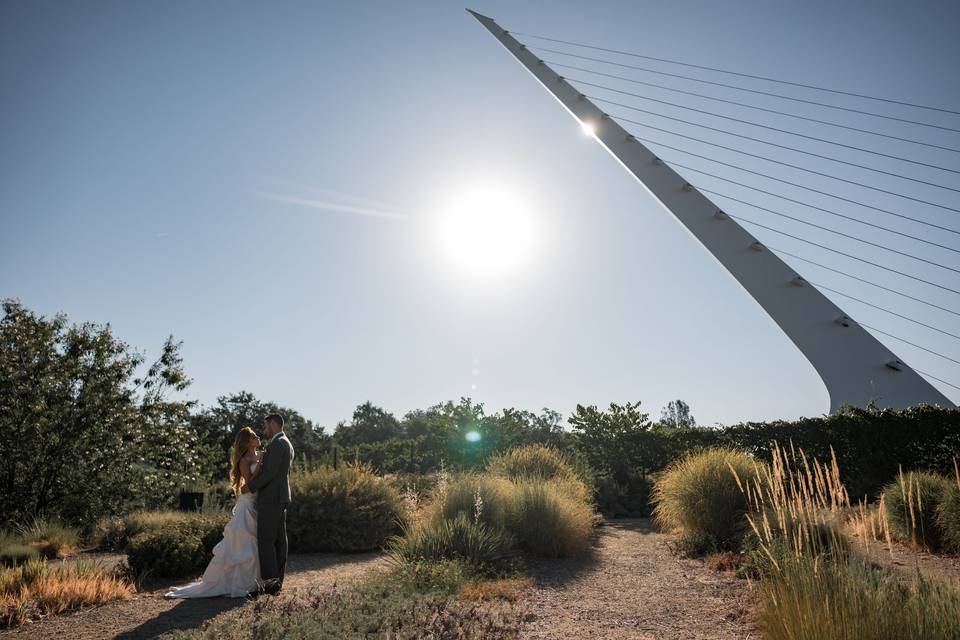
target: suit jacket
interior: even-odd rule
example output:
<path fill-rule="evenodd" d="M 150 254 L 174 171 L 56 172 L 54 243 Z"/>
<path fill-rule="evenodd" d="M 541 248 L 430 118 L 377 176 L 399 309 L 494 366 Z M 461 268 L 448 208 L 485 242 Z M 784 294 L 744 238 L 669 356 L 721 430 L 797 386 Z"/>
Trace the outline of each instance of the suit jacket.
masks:
<path fill-rule="evenodd" d="M 288 504 L 291 500 L 289 481 L 289 475 L 294 457 L 294 450 L 292 445 L 282 432 L 268 446 L 261 463 L 262 467 L 259 474 L 248 483 L 250 490 L 256 493 L 257 502 L 265 504 Z"/>

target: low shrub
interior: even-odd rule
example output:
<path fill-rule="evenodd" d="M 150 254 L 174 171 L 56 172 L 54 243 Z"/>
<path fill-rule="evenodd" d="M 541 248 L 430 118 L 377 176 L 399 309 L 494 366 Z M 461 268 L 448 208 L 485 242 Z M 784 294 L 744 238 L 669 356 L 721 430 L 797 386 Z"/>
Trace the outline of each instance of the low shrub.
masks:
<path fill-rule="evenodd" d="M 129 597 L 135 590 L 132 584 L 116 570 L 108 570 L 98 563 L 78 561 L 70 565 L 60 564 L 51 567 L 44 559 L 35 558 L 17 566 L 0 569 L 0 627 L 15 626 L 39 617 L 56 614 L 86 605 L 99 604 Z"/>
<path fill-rule="evenodd" d="M 511 511 L 509 531 L 516 539 L 519 548 L 530 556 L 548 558 L 569 557 L 583 555 L 588 549 L 593 526 L 593 510 L 587 502 L 569 491 L 569 481 L 553 482 L 540 482 L 529 480 L 514 484 L 514 505 Z"/>
<path fill-rule="evenodd" d="M 898 479 L 885 486 L 883 494 L 887 518 L 891 532 L 896 538 L 922 546 L 934 551 L 942 549 L 945 544 L 945 532 L 941 523 L 941 507 L 957 489 L 952 480 L 938 474 L 923 472 L 900 473 Z"/>
<path fill-rule="evenodd" d="M 938 522 L 943 538 L 945 548 L 954 553 L 960 553 L 960 471 L 955 460 L 955 485 L 944 498 L 938 514 Z"/>
<path fill-rule="evenodd" d="M 399 492 L 390 482 L 376 475 L 371 468 L 363 465 L 345 465 L 337 469 L 321 467 L 311 471 L 294 474 L 291 480 L 292 501 L 288 509 L 287 528 L 291 551 L 298 552 L 341 551 L 365 551 L 383 547 L 389 538 L 399 532 L 405 517 L 404 502 Z"/>
<path fill-rule="evenodd" d="M 213 547 L 222 539 L 223 529 L 228 519 L 226 514 L 219 516 L 207 516 L 196 514 L 186 514 L 186 518 L 145 518 L 138 520 L 141 524 L 146 521 L 163 522 L 163 526 L 150 527 L 132 537 L 127 544 L 128 563 L 139 576 L 172 578 L 191 577 L 201 573 L 212 556 Z"/>
<path fill-rule="evenodd" d="M 423 525 L 394 540 L 390 547 L 391 553 L 397 564 L 413 562 L 453 560 L 465 563 L 475 571 L 494 571 L 505 566 L 515 554 L 513 550 L 514 540 L 509 534 L 501 529 L 492 527 L 461 513 L 451 519 L 438 519 Z"/>
<path fill-rule="evenodd" d="M 131 539 L 142 533 L 177 527 L 190 526 L 198 523 L 206 531 L 221 531 L 230 517 L 230 513 L 226 511 L 215 513 L 204 513 L 173 511 L 136 511 L 121 517 L 108 517 L 99 521 L 93 535 L 93 541 L 100 549 L 121 551 L 125 550 Z"/>
<path fill-rule="evenodd" d="M 565 455 L 555 449 L 542 445 L 531 445 L 512 449 L 492 457 L 488 462 L 487 469 L 492 474 L 512 481 L 535 480 L 575 479 L 584 481 L 577 473 L 573 465 Z"/>
<path fill-rule="evenodd" d="M 760 600 L 758 620 L 766 640 L 789 640 L 823 638 L 854 638 L 868 640 L 945 640 L 960 638 L 960 591 L 952 584 L 924 580 L 919 574 L 912 584 L 905 584 L 898 578 L 858 560 L 834 563 L 808 557 L 794 557 L 775 571 L 768 573 L 760 583 Z"/>
<path fill-rule="evenodd" d="M 36 548 L 26 545 L 20 537 L 8 532 L 0 530 L 0 567 L 5 567 L 14 566 L 39 557 L 39 553 Z"/>
<path fill-rule="evenodd" d="M 434 502 L 427 510 L 427 519 L 434 521 L 441 520 L 451 520 L 462 514 L 470 519 L 478 520 L 490 528 L 505 530 L 509 527 L 514 491 L 514 486 L 510 481 L 503 478 L 480 474 L 467 474 L 449 482 L 442 495 L 437 495 Z"/>
<path fill-rule="evenodd" d="M 606 518 L 647 517 L 651 512 L 650 500 L 651 492 L 651 483 L 648 478 L 637 474 L 631 476 L 624 482 L 619 482 L 610 475 L 601 475 L 596 478 L 595 489 L 595 501 L 598 509 Z"/>
<path fill-rule="evenodd" d="M 741 489 L 741 483 L 753 483 L 761 471 L 760 464 L 745 453 L 731 449 L 715 448 L 687 456 L 671 464 L 654 485 L 655 519 L 661 527 L 688 537 L 710 540 L 711 551 L 734 548 L 741 542 L 747 529 L 745 515 L 748 508 L 748 498 Z"/>
<path fill-rule="evenodd" d="M 49 559 L 66 557 L 76 551 L 79 540 L 79 532 L 75 529 L 64 525 L 59 521 L 43 518 L 36 518 L 17 529 L 23 543 L 36 549 L 38 553 Z"/>

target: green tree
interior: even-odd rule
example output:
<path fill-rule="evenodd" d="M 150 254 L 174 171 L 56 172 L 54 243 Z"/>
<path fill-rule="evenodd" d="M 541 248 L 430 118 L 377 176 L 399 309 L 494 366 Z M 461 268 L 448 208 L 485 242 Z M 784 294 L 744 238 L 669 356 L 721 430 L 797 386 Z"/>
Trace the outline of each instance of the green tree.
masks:
<path fill-rule="evenodd" d="M 678 399 L 669 402 L 663 409 L 661 415 L 660 424 L 669 428 L 688 428 L 697 426 L 696 420 L 691 413 L 689 405 L 682 400 Z"/>
<path fill-rule="evenodd" d="M 71 326 L 63 314 L 48 318 L 35 314 L 14 300 L 5 300 L 0 325 L 0 428 L 5 436 L 0 441 L 4 490 L 0 494 L 2 528 L 36 515 L 59 516 L 72 523 L 88 524 L 103 514 L 121 512 L 131 506 L 155 506 L 172 501 L 174 487 L 196 475 L 197 469 L 191 454 L 190 433 L 183 429 L 189 402 L 166 399 L 167 391 L 183 391 L 188 385 L 179 354 L 179 344 L 168 338 L 159 357 L 141 377 L 135 377 L 145 358 L 113 335 L 111 326 L 89 323 Z"/>
<path fill-rule="evenodd" d="M 573 429 L 577 447 L 592 467 L 599 472 L 608 474 L 619 483 L 628 484 L 634 475 L 643 476 L 662 465 L 664 456 L 661 450 L 660 439 L 653 433 L 649 415 L 640 411 L 640 402 L 621 405 L 611 403 L 607 412 L 593 406 L 577 405 L 575 413 L 568 420 Z"/>
<path fill-rule="evenodd" d="M 298 411 L 271 402 L 258 400 L 251 392 L 242 391 L 219 397 L 214 405 L 194 413 L 191 418 L 192 427 L 203 444 L 204 471 L 208 478 L 218 480 L 226 478 L 229 470 L 229 456 L 237 431 L 248 425 L 259 433 L 266 415 L 278 413 L 285 417 L 285 431 L 294 446 L 297 464 L 319 459 L 329 446 L 329 438 L 324 432 L 324 428 L 303 417 Z"/>
<path fill-rule="evenodd" d="M 360 405 L 355 409 L 351 422 L 338 424 L 335 431 L 334 438 L 337 444 L 346 447 L 354 447 L 361 444 L 368 443 L 382 442 L 400 436 L 402 432 L 399 421 L 390 413 L 368 401 Z"/>

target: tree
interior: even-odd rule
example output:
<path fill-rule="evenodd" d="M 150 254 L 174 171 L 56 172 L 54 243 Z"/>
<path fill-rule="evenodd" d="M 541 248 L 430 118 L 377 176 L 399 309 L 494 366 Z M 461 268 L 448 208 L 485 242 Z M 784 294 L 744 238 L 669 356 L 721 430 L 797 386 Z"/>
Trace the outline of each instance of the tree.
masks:
<path fill-rule="evenodd" d="M 640 402 L 621 405 L 611 403 L 607 411 L 600 410 L 595 406 L 577 405 L 575 413 L 568 420 L 573 429 L 578 449 L 595 470 L 609 474 L 619 483 L 628 483 L 634 475 L 642 476 L 658 466 L 663 456 L 659 450 L 659 439 L 652 437 L 649 415 L 639 410 Z"/>
<path fill-rule="evenodd" d="M 381 442 L 401 436 L 402 432 L 399 421 L 390 413 L 368 401 L 355 408 L 351 423 L 339 423 L 335 431 L 334 438 L 339 445 L 346 447 L 353 447 L 365 443 Z"/>
<path fill-rule="evenodd" d="M 0 453 L 4 489 L 0 494 L 2 528 L 36 515 L 59 516 L 70 522 L 88 524 L 104 514 L 121 512 L 131 506 L 157 506 L 171 501 L 173 489 L 197 474 L 189 432 L 183 429 L 189 402 L 167 400 L 167 391 L 182 391 L 189 385 L 179 354 L 179 344 L 168 338 L 158 359 L 141 378 L 134 377 L 145 358 L 113 335 L 111 326 L 91 323 L 70 326 L 64 314 L 46 318 L 33 313 L 14 300 L 4 300 L 0 332 Z"/>
<path fill-rule="evenodd" d="M 682 428 L 695 427 L 697 423 L 690 412 L 690 408 L 688 404 L 682 400 L 678 399 L 668 403 L 662 411 L 660 423 L 664 426 L 670 428 Z"/>
<path fill-rule="evenodd" d="M 191 418 L 192 427 L 203 443 L 204 470 L 208 479 L 223 479 L 227 477 L 230 451 L 237 433 L 242 427 L 249 426 L 259 433 L 265 417 L 273 413 L 279 413 L 285 417 L 284 430 L 294 447 L 297 463 L 318 459 L 329 446 L 329 438 L 322 427 L 303 417 L 299 412 L 270 402 L 260 401 L 251 392 L 241 391 L 218 397 L 216 404 L 195 413 Z"/>

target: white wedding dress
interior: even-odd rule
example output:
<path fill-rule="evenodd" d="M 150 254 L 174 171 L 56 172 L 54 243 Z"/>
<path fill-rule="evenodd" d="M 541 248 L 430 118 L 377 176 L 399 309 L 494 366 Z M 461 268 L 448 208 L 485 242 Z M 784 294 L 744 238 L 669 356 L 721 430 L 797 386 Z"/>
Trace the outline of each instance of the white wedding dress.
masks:
<path fill-rule="evenodd" d="M 257 511 L 255 493 L 246 493 L 239 496 L 233 511 L 233 516 L 224 529 L 223 538 L 213 549 L 214 556 L 208 565 L 200 581 L 173 589 L 164 595 L 171 598 L 201 598 L 222 596 L 233 597 L 243 597 L 258 588 L 261 582 L 257 540 Z M 255 471 L 256 467 L 255 463 L 251 471 Z"/>

